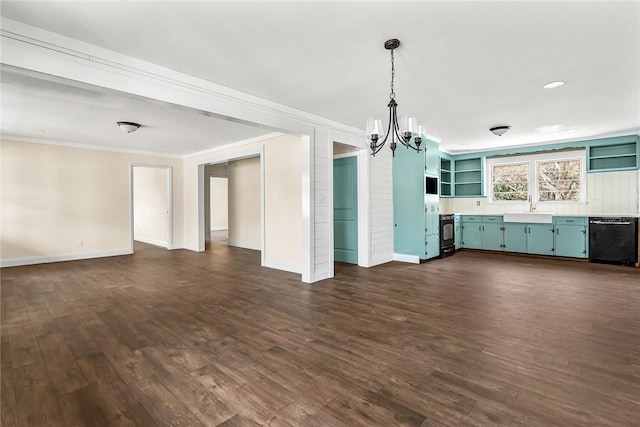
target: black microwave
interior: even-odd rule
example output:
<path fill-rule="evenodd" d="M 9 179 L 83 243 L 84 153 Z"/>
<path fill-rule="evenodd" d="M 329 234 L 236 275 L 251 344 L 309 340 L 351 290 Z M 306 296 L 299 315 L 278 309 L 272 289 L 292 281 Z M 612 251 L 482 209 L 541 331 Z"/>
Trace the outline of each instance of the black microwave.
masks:
<path fill-rule="evenodd" d="M 438 194 L 438 178 L 434 177 L 427 177 L 429 176 L 425 177 L 425 193 L 428 194 Z"/>

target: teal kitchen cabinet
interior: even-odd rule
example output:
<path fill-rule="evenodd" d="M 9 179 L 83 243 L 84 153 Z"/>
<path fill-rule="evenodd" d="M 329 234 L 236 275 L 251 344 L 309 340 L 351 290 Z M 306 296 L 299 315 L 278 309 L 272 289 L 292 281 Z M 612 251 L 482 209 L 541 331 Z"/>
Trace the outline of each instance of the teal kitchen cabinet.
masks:
<path fill-rule="evenodd" d="M 421 148 L 425 151 L 425 174 L 433 176 L 438 176 L 440 172 L 440 161 L 439 144 L 433 141 L 425 139 Z"/>
<path fill-rule="evenodd" d="M 461 216 L 459 215 L 455 215 L 454 218 L 454 244 L 456 249 L 458 249 L 462 248 L 462 244 L 463 230 Z"/>
<path fill-rule="evenodd" d="M 425 195 L 425 172 L 428 171 L 437 177 L 439 165 L 439 155 L 437 143 L 425 139 L 423 149 L 419 152 L 399 146 L 395 152 L 392 164 L 393 184 L 394 232 L 394 253 L 419 257 L 421 259 L 431 258 L 435 252 L 435 241 L 439 241 L 439 200 L 437 194 Z M 439 242 L 437 246 L 439 252 Z M 427 254 L 427 245 L 429 249 Z"/>
<path fill-rule="evenodd" d="M 462 216 L 463 232 L 462 247 L 467 248 L 493 250 L 499 251 L 503 250 L 503 225 L 501 216 Z"/>
<path fill-rule="evenodd" d="M 452 195 L 452 171 L 451 169 L 452 165 L 452 161 L 448 159 L 441 158 L 440 175 L 440 197 L 448 197 Z"/>
<path fill-rule="evenodd" d="M 527 253 L 527 224 L 521 223 L 504 223 L 504 250 L 508 252 Z"/>
<path fill-rule="evenodd" d="M 425 203 L 425 254 L 424 259 L 430 259 L 440 255 L 439 223 L 439 202 L 431 202 Z"/>
<path fill-rule="evenodd" d="M 462 238 L 461 247 L 475 249 L 480 249 L 482 245 L 481 237 L 481 226 L 482 216 L 473 216 L 463 215 L 461 217 L 462 227 Z"/>
<path fill-rule="evenodd" d="M 554 245 L 555 229 L 553 224 L 529 224 L 527 230 L 527 253 L 531 254 L 550 255 L 554 255 L 555 253 Z"/>
<path fill-rule="evenodd" d="M 426 236 L 425 241 L 425 254 L 424 259 L 429 259 L 437 257 L 440 255 L 440 243 L 439 234 L 431 234 Z"/>
<path fill-rule="evenodd" d="M 504 223 L 504 250 L 508 252 L 514 252 L 545 255 L 555 255 L 554 240 L 555 229 L 553 224 L 537 224 L 515 223 Z"/>
<path fill-rule="evenodd" d="M 555 256 L 583 258 L 587 258 L 588 238 L 587 227 L 588 223 L 586 217 L 554 217 L 555 229 Z"/>
<path fill-rule="evenodd" d="M 482 249 L 488 250 L 499 251 L 504 251 L 503 238 L 503 223 L 482 223 Z"/>

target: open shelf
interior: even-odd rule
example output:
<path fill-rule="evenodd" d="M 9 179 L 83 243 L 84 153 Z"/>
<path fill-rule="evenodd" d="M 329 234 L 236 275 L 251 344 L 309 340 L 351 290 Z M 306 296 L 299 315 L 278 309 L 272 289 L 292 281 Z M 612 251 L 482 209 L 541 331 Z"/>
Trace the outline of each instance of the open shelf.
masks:
<path fill-rule="evenodd" d="M 600 146 L 592 146 L 589 150 L 589 171 L 595 171 L 637 168 L 638 164 L 637 144 L 635 141 L 619 144 L 615 144 Z"/>

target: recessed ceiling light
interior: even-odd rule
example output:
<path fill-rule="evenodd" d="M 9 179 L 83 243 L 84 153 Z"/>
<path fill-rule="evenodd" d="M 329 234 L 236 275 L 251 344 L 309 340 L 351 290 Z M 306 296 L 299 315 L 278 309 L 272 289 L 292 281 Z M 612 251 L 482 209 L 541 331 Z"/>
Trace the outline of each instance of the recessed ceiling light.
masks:
<path fill-rule="evenodd" d="M 563 81 L 553 81 L 548 83 L 543 86 L 544 89 L 552 89 L 560 87 L 564 85 L 566 83 Z"/>

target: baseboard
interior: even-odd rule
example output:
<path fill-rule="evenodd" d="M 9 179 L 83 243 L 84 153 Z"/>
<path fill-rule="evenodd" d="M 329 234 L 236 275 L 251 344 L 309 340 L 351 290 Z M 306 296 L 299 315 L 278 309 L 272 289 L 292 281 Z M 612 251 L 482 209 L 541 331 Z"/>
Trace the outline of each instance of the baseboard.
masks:
<path fill-rule="evenodd" d="M 296 266 L 288 264 L 276 262 L 265 259 L 263 267 L 265 267 L 293 273 L 300 274 L 301 274 L 301 270 L 300 266 Z"/>
<path fill-rule="evenodd" d="M 228 227 L 211 227 L 210 231 L 227 231 L 228 229 Z"/>
<path fill-rule="evenodd" d="M 0 260 L 0 268 L 49 263 L 71 261 L 96 258 L 109 257 L 114 256 L 129 255 L 133 253 L 129 247 L 125 249 L 118 249 L 103 251 L 69 254 L 45 256 L 36 256 L 4 259 Z"/>
<path fill-rule="evenodd" d="M 394 253 L 393 256 L 393 260 L 396 261 L 404 262 L 408 263 L 419 264 L 421 259 L 417 256 L 408 255 L 402 254 L 398 254 Z"/>
<path fill-rule="evenodd" d="M 232 246 L 247 249 L 256 250 L 260 251 L 261 249 L 260 244 L 247 243 L 243 242 L 239 242 L 231 240 L 228 240 L 227 243 L 228 246 Z"/>
<path fill-rule="evenodd" d="M 162 246 L 160 247 L 168 248 L 169 246 L 167 241 L 161 241 L 153 239 L 146 238 L 141 237 L 133 238 L 135 242 L 136 241 L 157 246 Z"/>

